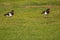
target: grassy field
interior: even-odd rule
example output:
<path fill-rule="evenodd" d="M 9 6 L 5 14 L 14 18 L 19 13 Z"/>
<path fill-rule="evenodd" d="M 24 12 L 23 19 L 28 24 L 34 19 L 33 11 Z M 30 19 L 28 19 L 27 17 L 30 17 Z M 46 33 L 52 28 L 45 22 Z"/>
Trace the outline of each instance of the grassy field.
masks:
<path fill-rule="evenodd" d="M 60 7 L 57 6 L 59 6 L 60 6 L 60 1 L 58 0 L 0 0 L 0 40 L 60 40 Z M 56 7 L 50 8 L 51 10 L 49 11 L 51 11 L 49 15 L 48 14 L 48 18 L 45 18 L 45 15 L 42 15 L 41 12 L 46 9 L 48 8 L 46 7 L 31 7 L 33 8 L 29 7 L 25 7 L 28 6 L 47 6 L 45 5 L 52 6 L 56 6 Z M 15 15 L 12 17 L 5 17 L 4 14 L 9 11 L 11 10 L 14 9 L 15 11 Z"/>

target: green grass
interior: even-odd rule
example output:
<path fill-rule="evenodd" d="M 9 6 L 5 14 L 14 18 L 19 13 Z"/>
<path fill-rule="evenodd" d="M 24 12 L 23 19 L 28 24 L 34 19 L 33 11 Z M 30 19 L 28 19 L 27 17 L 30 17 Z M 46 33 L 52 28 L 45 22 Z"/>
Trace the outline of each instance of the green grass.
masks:
<path fill-rule="evenodd" d="M 42 8 L 36 8 L 38 7 L 34 8 L 24 8 L 20 6 L 30 6 L 28 5 L 32 6 L 30 5 L 35 6 L 33 5 L 37 6 L 47 5 L 48 2 L 49 1 L 49 5 L 59 6 L 60 2 L 59 4 L 58 0 L 52 0 L 52 2 L 49 0 L 47 1 L 48 0 L 40 0 L 42 1 L 38 0 L 8 0 L 10 1 L 6 0 L 0 0 L 1 4 L 0 5 L 0 40 L 60 40 L 60 8 L 54 8 L 56 7 L 52 8 L 51 8 L 50 12 L 51 11 L 49 15 L 48 14 L 48 18 L 45 18 L 45 15 L 42 15 L 41 12 L 47 8 L 40 7 Z M 12 9 L 16 10 L 15 11 L 15 15 L 12 17 L 8 17 L 2 16 L 7 12 L 11 10 Z M 41 2 L 41 5 L 40 4 Z"/>

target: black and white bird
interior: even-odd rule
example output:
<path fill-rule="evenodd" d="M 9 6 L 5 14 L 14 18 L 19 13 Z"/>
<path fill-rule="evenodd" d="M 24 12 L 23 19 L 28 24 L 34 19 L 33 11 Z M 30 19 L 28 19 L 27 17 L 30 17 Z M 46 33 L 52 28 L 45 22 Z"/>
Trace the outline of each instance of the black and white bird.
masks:
<path fill-rule="evenodd" d="M 45 10 L 40 14 L 44 14 L 44 17 L 47 18 L 49 13 L 50 13 L 50 9 L 49 8 Z"/>
<path fill-rule="evenodd" d="M 6 13 L 6 14 L 3 15 L 5 16 L 13 16 L 14 14 L 14 10 L 10 10 L 12 11 Z"/>
<path fill-rule="evenodd" d="M 50 13 L 50 9 L 49 8 L 45 10 L 41 13 L 46 15 Z"/>

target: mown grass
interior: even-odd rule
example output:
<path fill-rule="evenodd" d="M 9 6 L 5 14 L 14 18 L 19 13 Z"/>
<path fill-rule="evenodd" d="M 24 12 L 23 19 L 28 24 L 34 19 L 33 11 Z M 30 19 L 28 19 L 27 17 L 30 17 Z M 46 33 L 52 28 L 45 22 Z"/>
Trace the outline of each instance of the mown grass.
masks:
<path fill-rule="evenodd" d="M 45 15 L 43 15 L 41 13 L 43 10 L 45 10 L 46 8 L 43 8 L 43 7 L 39 8 L 36 7 L 36 8 L 23 8 L 23 7 L 19 7 L 23 5 L 26 5 L 28 2 L 32 2 L 33 3 L 33 2 L 36 2 L 36 3 L 39 2 L 40 0 L 30 0 L 28 1 L 28 0 L 10 0 L 8 1 L 8 0 L 0 0 L 1 4 L 0 4 L 1 6 L 0 6 L 0 40 L 60 40 L 60 11 L 59 10 L 60 10 L 60 8 L 51 8 L 50 12 L 51 11 L 50 14 L 48 15 L 48 18 L 45 18 Z M 13 17 L 5 17 L 5 16 L 3 16 L 6 12 L 10 11 L 11 9 L 14 9 L 15 10 L 15 15 Z M 44 1 L 44 0 L 41 0 L 41 3 L 43 4 L 45 1 L 46 3 L 49 2 L 47 0 Z M 55 1 L 55 0 L 52 0 L 54 2 L 58 1 L 57 0 Z M 34 3 L 33 5 L 36 4 Z M 30 5 L 28 4 L 27 6 Z M 54 5 L 54 4 L 51 4 Z M 22 3 L 20 4 L 20 3 Z M 26 1 L 27 1 L 27 2 Z M 26 3 L 26 4 L 25 3 Z M 59 4 L 59 3 L 58 3 Z M 46 5 L 46 4 L 45 4 Z"/>

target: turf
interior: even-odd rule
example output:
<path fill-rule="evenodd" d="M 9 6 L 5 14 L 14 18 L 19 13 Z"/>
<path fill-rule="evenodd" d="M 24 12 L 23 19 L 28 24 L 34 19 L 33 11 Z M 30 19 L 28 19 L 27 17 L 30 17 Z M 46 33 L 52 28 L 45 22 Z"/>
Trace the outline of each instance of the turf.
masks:
<path fill-rule="evenodd" d="M 59 5 L 60 6 L 59 0 L 50 0 L 52 1 L 48 0 L 0 0 L 0 40 L 60 40 L 60 8 L 58 8 L 58 7 Z M 41 12 L 46 9 L 48 8 L 46 7 L 34 7 L 32 8 L 28 7 L 24 7 L 27 6 L 44 6 L 45 5 L 49 5 L 47 6 L 52 5 L 50 6 L 54 5 L 52 6 L 57 6 L 57 7 L 57 8 L 53 7 L 55 8 L 50 8 L 51 10 L 49 11 L 51 11 L 47 18 L 46 19 L 45 15 L 42 15 Z M 11 10 L 12 9 L 16 10 L 15 11 L 15 15 L 12 17 L 6 17 L 3 15 L 7 12 Z"/>

